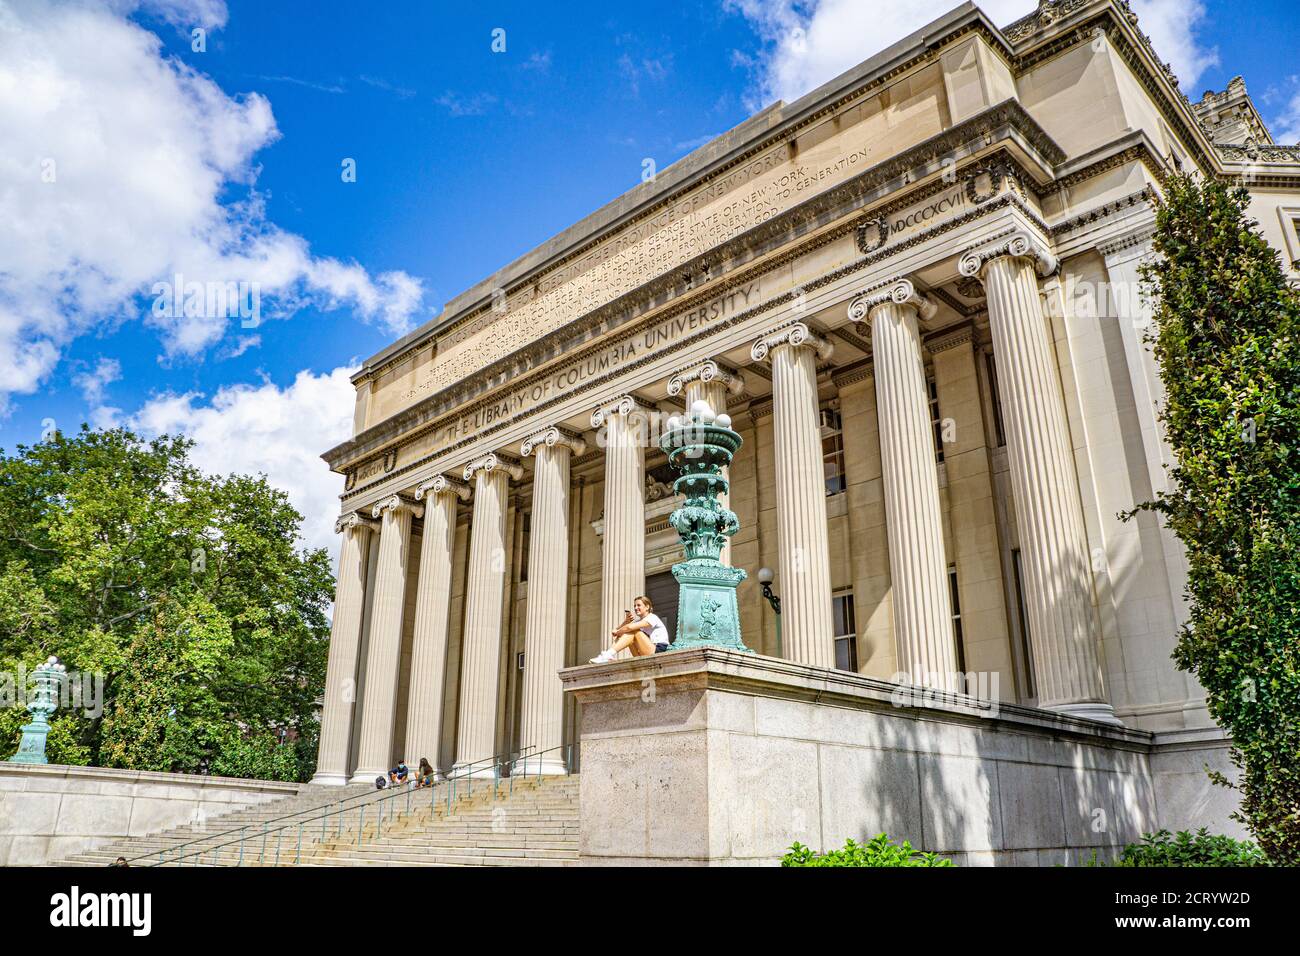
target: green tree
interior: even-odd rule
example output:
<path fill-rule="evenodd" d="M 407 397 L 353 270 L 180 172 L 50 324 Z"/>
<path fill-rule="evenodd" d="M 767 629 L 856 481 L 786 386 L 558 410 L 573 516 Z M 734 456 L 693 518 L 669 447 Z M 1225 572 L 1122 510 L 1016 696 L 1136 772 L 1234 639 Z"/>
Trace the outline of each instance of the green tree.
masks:
<path fill-rule="evenodd" d="M 1274 864 L 1300 865 L 1300 296 L 1288 285 L 1278 256 L 1247 217 L 1249 193 L 1221 182 L 1171 177 L 1157 216 L 1156 257 L 1143 274 L 1156 306 L 1152 345 L 1168 392 L 1162 418 L 1177 460 L 1169 491 L 1148 507 L 1160 512 L 1185 545 L 1189 564 L 1190 614 L 1173 655 L 1179 667 L 1194 673 L 1206 691 L 1210 714 L 1232 735 L 1244 821 Z"/>
<path fill-rule="evenodd" d="M 96 431 L 83 427 L 80 433 L 0 453 L 0 670 L 30 669 L 53 653 L 73 671 L 103 675 L 102 711 L 66 708 L 57 715 L 47 751 L 53 761 L 138 769 L 194 772 L 206 765 L 213 773 L 305 780 L 313 770 L 317 725 L 313 706 L 323 687 L 329 628 L 326 612 L 333 588 L 327 553 L 298 548 L 301 515 L 261 477 L 203 475 L 188 460 L 189 441 L 164 436 L 147 442 L 126 430 Z M 11 707 L 0 711 L 0 753 L 15 752 L 25 711 Z"/>

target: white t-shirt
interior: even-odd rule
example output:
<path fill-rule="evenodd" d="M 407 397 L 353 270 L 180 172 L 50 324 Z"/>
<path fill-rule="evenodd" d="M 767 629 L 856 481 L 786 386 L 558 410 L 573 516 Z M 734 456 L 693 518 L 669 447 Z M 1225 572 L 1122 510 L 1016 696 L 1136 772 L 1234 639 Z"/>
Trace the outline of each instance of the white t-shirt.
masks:
<path fill-rule="evenodd" d="M 645 630 L 650 638 L 651 642 L 655 644 L 668 644 L 670 640 L 667 629 L 660 618 L 656 615 L 651 613 L 638 620 L 645 622 L 649 622 L 652 626 Z"/>

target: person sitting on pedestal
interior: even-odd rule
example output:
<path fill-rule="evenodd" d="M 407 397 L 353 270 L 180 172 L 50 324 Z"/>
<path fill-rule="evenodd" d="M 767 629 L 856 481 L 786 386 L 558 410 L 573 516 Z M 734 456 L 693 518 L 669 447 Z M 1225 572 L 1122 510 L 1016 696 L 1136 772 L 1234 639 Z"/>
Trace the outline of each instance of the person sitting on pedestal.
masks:
<path fill-rule="evenodd" d="M 597 664 L 611 662 L 622 649 L 629 648 L 634 656 L 647 656 L 669 650 L 669 636 L 666 627 L 658 616 L 653 613 L 653 606 L 649 597 L 644 595 L 636 598 L 633 605 L 633 613 L 628 615 L 622 625 L 611 632 L 613 640 L 611 646 L 589 662 Z"/>

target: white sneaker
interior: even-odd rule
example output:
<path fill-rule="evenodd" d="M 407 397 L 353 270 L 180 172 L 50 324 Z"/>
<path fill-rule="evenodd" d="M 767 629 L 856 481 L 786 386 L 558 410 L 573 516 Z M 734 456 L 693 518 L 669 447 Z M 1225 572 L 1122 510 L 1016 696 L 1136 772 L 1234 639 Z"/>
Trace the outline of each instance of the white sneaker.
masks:
<path fill-rule="evenodd" d="M 616 656 L 608 650 L 602 652 L 597 656 L 588 661 L 593 664 L 601 664 L 611 662 Z"/>

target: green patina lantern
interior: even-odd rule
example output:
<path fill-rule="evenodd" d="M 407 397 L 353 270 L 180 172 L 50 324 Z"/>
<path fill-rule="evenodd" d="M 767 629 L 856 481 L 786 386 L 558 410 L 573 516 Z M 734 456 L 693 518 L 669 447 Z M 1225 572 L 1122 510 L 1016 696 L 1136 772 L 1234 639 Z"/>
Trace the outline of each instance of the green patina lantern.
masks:
<path fill-rule="evenodd" d="M 728 490 L 728 482 L 722 473 L 742 444 L 742 437 L 730 428 L 730 419 L 725 415 L 715 415 L 704 401 L 695 401 L 685 418 L 672 417 L 659 444 L 680 476 L 674 482 L 674 491 L 687 497 L 685 503 L 671 514 L 669 521 L 681 536 L 686 560 L 671 567 L 680 588 L 677 634 L 673 650 L 709 646 L 753 653 L 742 643 L 735 587 L 748 576 L 744 570 L 724 565 L 719 558 L 726 541 L 739 530 L 736 513 L 723 507 L 717 497 Z"/>
<path fill-rule="evenodd" d="M 21 727 L 22 735 L 18 751 L 8 762 L 24 764 L 48 764 L 45 752 L 47 737 L 50 729 L 49 716 L 58 709 L 59 691 L 65 678 L 66 668 L 52 655 L 47 661 L 37 667 L 33 672 L 34 693 L 27 706 L 32 720 Z"/>

